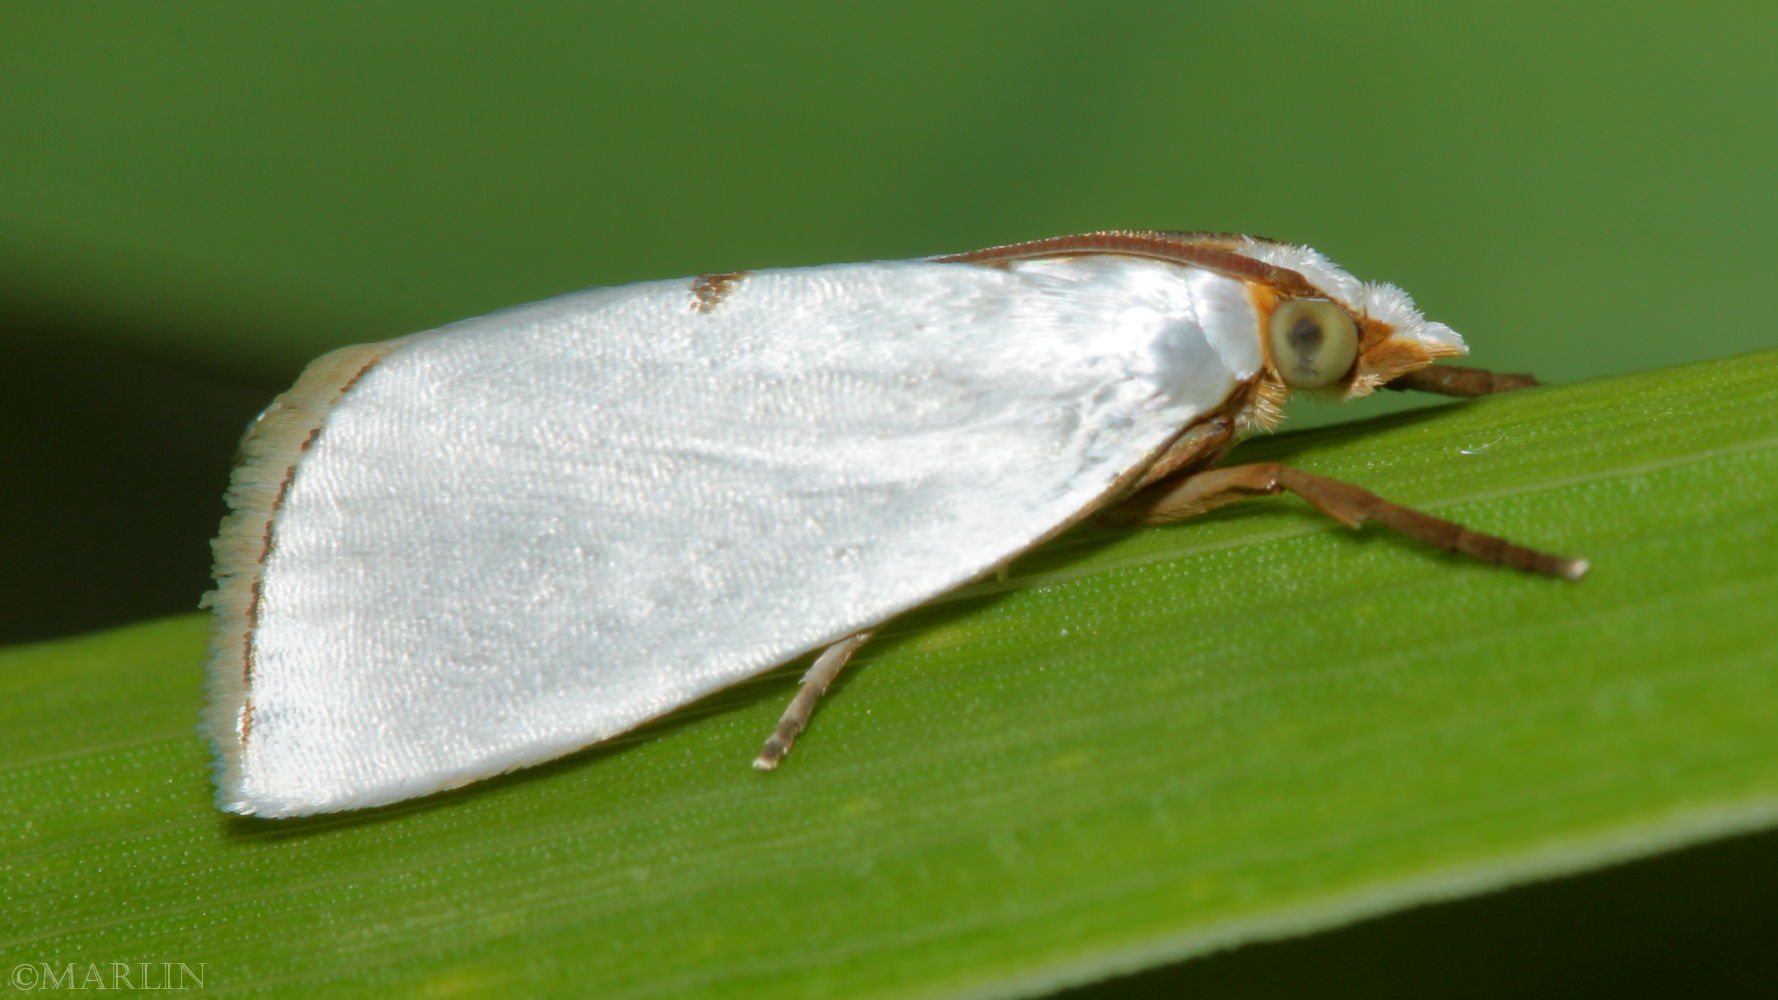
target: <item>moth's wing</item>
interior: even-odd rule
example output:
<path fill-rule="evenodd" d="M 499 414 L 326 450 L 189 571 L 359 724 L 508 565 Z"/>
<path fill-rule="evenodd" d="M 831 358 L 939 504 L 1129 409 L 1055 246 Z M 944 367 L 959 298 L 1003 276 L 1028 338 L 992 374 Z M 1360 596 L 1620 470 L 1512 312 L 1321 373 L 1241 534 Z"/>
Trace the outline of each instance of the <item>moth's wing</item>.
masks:
<path fill-rule="evenodd" d="M 585 291 L 322 359 L 263 417 L 230 492 L 236 510 L 219 539 L 211 732 L 221 752 L 221 805 L 245 813 L 289 815 L 379 804 L 463 783 L 581 748 L 913 606 L 985 572 L 1081 514 L 1260 365 L 1253 305 L 1239 281 L 1131 258 L 1090 257 L 1001 268 L 917 261 L 780 270 Z"/>

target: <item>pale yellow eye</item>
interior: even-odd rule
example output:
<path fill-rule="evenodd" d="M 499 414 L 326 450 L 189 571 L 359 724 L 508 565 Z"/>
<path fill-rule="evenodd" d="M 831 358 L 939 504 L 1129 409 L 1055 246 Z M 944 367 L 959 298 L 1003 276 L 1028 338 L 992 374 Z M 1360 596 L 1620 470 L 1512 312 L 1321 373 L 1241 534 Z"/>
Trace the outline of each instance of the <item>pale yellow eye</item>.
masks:
<path fill-rule="evenodd" d="M 1300 299 L 1282 302 L 1271 314 L 1269 331 L 1272 359 L 1279 374 L 1290 387 L 1298 389 L 1320 388 L 1338 380 L 1350 369 L 1357 353 L 1358 341 L 1356 326 L 1351 316 L 1339 306 L 1328 300 Z"/>

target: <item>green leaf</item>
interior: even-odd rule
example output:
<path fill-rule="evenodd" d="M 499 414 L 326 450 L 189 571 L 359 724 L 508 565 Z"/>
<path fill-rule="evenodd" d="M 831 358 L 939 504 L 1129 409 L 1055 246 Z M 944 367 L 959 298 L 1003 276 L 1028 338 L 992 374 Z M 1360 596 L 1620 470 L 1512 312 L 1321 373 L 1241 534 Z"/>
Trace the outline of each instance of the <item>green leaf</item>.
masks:
<path fill-rule="evenodd" d="M 1777 600 L 1778 350 L 1254 441 L 1236 459 L 1280 459 L 1526 543 L 1592 559 L 1593 574 L 1574 584 L 1468 563 L 1370 529 L 1349 533 L 1288 499 L 1257 501 L 1180 526 L 1123 533 L 1089 525 L 1018 561 L 1007 581 L 977 584 L 894 622 L 834 689 L 783 770 L 758 775 L 747 764 L 795 683 L 792 669 L 743 685 L 622 740 L 541 768 L 385 810 L 284 822 L 238 820 L 211 809 L 207 752 L 197 738 L 204 622 L 190 617 L 2 653 L 0 954 L 7 966 L 184 962 L 210 991 L 300 995 L 456 994 L 775 997 L 1027 994 L 1253 940 L 1769 825 L 1778 817 L 1778 634 L 1768 624 Z"/>

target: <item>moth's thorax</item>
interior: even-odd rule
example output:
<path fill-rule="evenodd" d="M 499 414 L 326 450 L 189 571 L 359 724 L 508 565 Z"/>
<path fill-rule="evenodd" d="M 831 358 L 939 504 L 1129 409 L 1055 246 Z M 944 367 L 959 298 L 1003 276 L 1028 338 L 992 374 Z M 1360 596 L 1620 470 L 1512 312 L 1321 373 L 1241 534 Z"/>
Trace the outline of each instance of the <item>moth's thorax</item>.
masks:
<path fill-rule="evenodd" d="M 1144 360 L 1150 367 L 1145 374 L 1174 395 L 1203 411 L 1221 402 L 1230 388 L 1253 377 L 1261 368 L 1260 310 L 1246 282 L 1214 272 L 1143 258 L 1103 255 L 1017 261 L 1007 266 L 1011 273 L 1042 281 L 1045 294 L 1097 300 L 1103 312 L 1101 321 L 1085 332 L 1094 342 L 1080 345 L 1113 356 Z"/>

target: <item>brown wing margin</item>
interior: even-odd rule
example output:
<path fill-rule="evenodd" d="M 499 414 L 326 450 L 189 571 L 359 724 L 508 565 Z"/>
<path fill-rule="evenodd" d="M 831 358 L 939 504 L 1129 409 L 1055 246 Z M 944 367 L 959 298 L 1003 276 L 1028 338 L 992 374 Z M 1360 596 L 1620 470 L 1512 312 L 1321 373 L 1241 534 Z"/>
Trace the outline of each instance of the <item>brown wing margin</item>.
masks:
<path fill-rule="evenodd" d="M 213 544 L 215 587 L 199 604 L 213 611 L 210 647 L 208 733 L 220 753 L 227 778 L 239 779 L 241 744 L 249 731 L 253 633 L 259 613 L 260 591 L 265 561 L 273 545 L 273 521 L 301 457 L 315 439 L 335 402 L 361 377 L 396 346 L 392 341 L 341 348 L 310 362 L 290 389 L 279 395 L 255 423 L 242 441 L 226 497 L 231 508 Z"/>
<path fill-rule="evenodd" d="M 1242 280 L 1265 284 L 1284 297 L 1319 297 L 1323 294 L 1296 271 L 1272 265 L 1234 251 L 1243 236 L 1225 233 L 1109 230 L 1083 234 L 1042 239 L 931 258 L 940 262 L 976 263 L 996 266 L 1019 260 L 1092 254 L 1112 254 L 1150 258 L 1199 267 Z"/>

